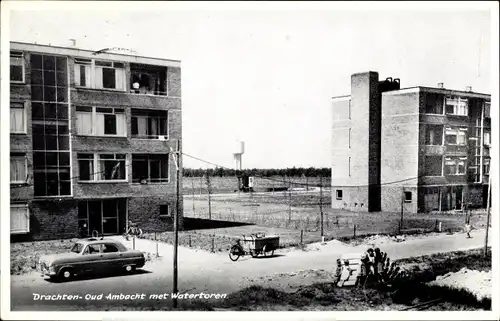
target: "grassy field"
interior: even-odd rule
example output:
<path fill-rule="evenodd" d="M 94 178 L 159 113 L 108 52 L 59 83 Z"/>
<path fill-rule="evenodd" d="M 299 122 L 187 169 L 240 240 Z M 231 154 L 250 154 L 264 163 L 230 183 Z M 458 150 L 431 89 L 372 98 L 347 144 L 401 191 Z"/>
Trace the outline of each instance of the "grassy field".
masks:
<path fill-rule="evenodd" d="M 288 205 L 289 198 L 282 193 L 268 194 L 250 194 L 235 195 L 212 195 L 210 211 L 207 198 L 198 198 L 184 197 L 184 217 L 208 219 L 233 222 L 243 222 L 263 226 L 308 232 L 316 232 L 321 230 L 321 211 L 319 205 L 310 204 L 318 204 L 319 195 L 315 193 L 302 194 L 298 193 L 292 195 L 292 202 L 300 203 L 300 206 Z M 323 229 L 326 236 L 341 236 L 354 235 L 354 229 L 356 225 L 356 234 L 361 235 L 381 233 L 388 234 L 398 233 L 401 219 L 401 213 L 376 212 L 355 212 L 333 209 L 324 204 L 323 209 Z M 465 217 L 464 213 L 421 213 L 415 214 L 403 213 L 403 229 L 410 229 L 426 231 L 436 230 L 437 222 L 441 222 L 443 231 L 458 231 L 464 228 Z M 474 228 L 485 228 L 486 214 L 472 214 L 471 221 Z"/>

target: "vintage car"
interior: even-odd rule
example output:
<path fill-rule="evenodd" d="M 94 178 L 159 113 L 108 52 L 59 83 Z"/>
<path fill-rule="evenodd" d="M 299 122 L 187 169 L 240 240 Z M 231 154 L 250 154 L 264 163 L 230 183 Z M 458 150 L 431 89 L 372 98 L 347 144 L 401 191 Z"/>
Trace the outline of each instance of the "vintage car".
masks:
<path fill-rule="evenodd" d="M 64 281 L 70 280 L 75 276 L 90 273 L 102 273 L 120 270 L 131 273 L 145 265 L 145 257 L 143 253 L 137 250 L 128 249 L 121 243 L 114 240 L 92 238 L 75 242 L 70 252 L 66 253 L 42 256 L 39 261 L 39 268 L 44 278 L 47 274 L 52 279 Z"/>

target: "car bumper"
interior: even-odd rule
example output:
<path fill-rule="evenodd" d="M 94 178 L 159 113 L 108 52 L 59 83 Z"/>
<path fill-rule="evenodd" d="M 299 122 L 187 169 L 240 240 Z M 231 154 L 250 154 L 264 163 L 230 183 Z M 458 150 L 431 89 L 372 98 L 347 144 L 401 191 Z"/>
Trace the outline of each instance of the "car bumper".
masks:
<path fill-rule="evenodd" d="M 42 277 L 49 276 L 55 276 L 56 274 L 56 272 L 54 270 L 50 269 L 44 264 L 43 263 L 40 267 L 40 272 Z"/>

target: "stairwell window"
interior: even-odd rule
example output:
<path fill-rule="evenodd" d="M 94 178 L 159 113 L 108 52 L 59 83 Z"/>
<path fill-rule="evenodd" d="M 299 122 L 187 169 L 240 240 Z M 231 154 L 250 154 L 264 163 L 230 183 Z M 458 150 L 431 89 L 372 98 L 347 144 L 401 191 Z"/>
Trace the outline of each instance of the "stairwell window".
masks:
<path fill-rule="evenodd" d="M 82 87 L 96 89 L 103 89 L 125 91 L 125 67 L 124 63 L 120 62 L 105 61 L 99 60 L 75 58 L 75 66 L 74 70 L 75 74 L 75 85 L 78 87 Z"/>
<path fill-rule="evenodd" d="M 80 106 L 76 107 L 77 135 L 104 136 L 115 136 L 126 137 L 127 134 L 126 129 L 126 119 L 125 110 L 122 108 L 94 107 Z"/>
<path fill-rule="evenodd" d="M 343 196 L 343 190 L 336 190 L 336 200 L 342 200 Z"/>

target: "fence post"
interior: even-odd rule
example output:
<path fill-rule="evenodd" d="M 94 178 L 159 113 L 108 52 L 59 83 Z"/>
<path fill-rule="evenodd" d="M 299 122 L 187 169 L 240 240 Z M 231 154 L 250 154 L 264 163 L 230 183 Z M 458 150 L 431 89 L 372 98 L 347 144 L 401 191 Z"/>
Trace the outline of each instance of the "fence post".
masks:
<path fill-rule="evenodd" d="M 133 236 L 133 248 L 135 251 L 135 236 Z"/>
<path fill-rule="evenodd" d="M 159 245 L 157 239 L 157 233 L 155 230 L 155 235 L 156 251 L 156 257 L 159 257 Z"/>
<path fill-rule="evenodd" d="M 192 241 L 190 233 L 188 236 L 188 240 L 189 248 L 193 247 L 192 246 Z"/>
<path fill-rule="evenodd" d="M 353 237 L 354 238 L 356 238 L 356 224 L 354 224 Z"/>
<path fill-rule="evenodd" d="M 300 240 L 300 244 L 303 244 L 303 230 L 301 230 Z"/>
<path fill-rule="evenodd" d="M 211 244 L 211 250 L 213 254 L 215 252 L 214 243 L 214 236 L 216 235 L 212 235 Z"/>

